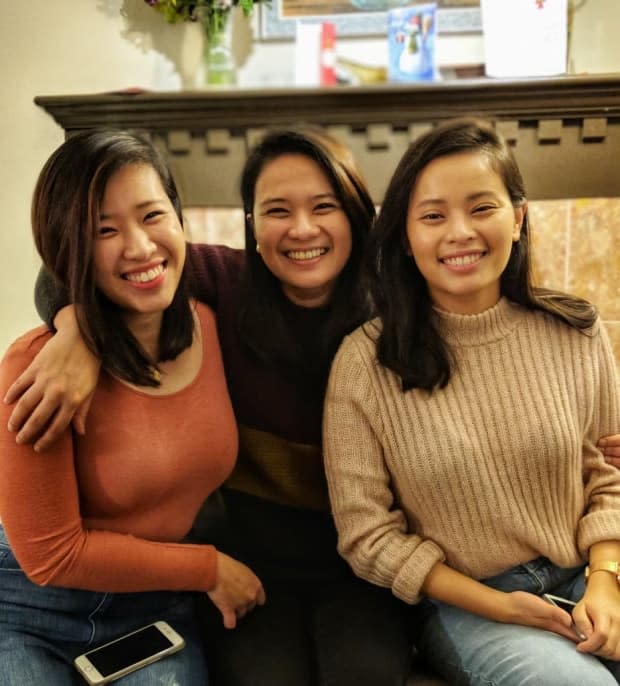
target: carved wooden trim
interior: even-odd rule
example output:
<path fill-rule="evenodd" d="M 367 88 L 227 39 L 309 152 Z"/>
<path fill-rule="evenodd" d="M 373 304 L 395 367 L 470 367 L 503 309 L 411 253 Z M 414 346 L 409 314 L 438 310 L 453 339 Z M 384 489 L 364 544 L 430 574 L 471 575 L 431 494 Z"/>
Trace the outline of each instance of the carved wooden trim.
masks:
<path fill-rule="evenodd" d="M 532 198 L 620 195 L 620 174 L 616 173 L 620 152 L 620 75 L 503 80 L 480 79 L 418 84 L 381 84 L 359 87 L 208 90 L 170 93 L 115 93 L 35 97 L 35 102 L 53 116 L 68 134 L 82 129 L 103 126 L 149 130 L 174 156 L 175 172 L 183 177 L 186 203 L 199 204 L 237 205 L 236 179 L 248 147 L 264 128 L 303 122 L 325 125 L 351 145 L 368 179 L 374 197 L 379 203 L 388 178 L 406 145 L 425 128 L 442 119 L 472 113 L 494 118 L 512 141 Z M 221 178 L 223 169 L 228 176 L 227 185 Z"/>

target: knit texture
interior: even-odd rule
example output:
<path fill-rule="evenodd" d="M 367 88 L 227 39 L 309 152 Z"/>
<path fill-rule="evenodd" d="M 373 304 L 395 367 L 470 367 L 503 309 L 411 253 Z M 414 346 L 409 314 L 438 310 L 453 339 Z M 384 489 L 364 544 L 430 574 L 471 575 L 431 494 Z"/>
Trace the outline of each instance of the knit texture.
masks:
<path fill-rule="evenodd" d="M 399 377 L 377 363 L 375 343 L 380 324 L 377 320 L 358 329 L 344 341 L 334 361 L 327 391 L 324 426 L 325 461 L 332 505 L 339 534 L 339 549 L 359 576 L 391 589 L 406 602 L 417 602 L 424 579 L 436 562 L 445 560 L 448 565 L 476 579 L 487 578 L 540 555 L 565 568 L 585 561 L 589 547 L 596 542 L 620 539 L 620 472 L 605 463 L 595 444 L 599 437 L 620 429 L 620 399 L 614 358 L 607 336 L 598 321 L 590 332 L 579 332 L 546 313 L 528 311 L 502 298 L 496 306 L 478 315 L 459 315 L 436 311 L 441 331 L 455 355 L 456 367 L 447 387 L 430 393 L 416 388 L 403 394 Z"/>
<path fill-rule="evenodd" d="M 273 503 L 328 513 L 329 503 L 322 456 L 321 435 L 324 389 L 320 383 L 303 383 L 280 366 L 268 365 L 256 359 L 239 335 L 237 322 L 241 298 L 241 282 L 245 259 L 245 252 L 222 246 L 191 244 L 188 253 L 196 283 L 194 293 L 198 299 L 211 305 L 215 311 L 229 390 L 239 430 L 239 452 L 236 468 L 225 486 Z M 286 317 L 287 324 L 295 339 L 306 342 L 308 360 L 313 354 L 313 346 L 317 345 L 328 315 L 327 308 L 306 308 L 294 305 L 282 294 L 280 305 Z"/>
<path fill-rule="evenodd" d="M 0 432 L 0 513 L 10 544 L 24 572 L 36 583 L 105 592 L 132 592 L 158 590 L 210 590 L 216 582 L 216 553 L 213 546 L 182 544 L 204 499 L 227 477 L 233 466 L 237 448 L 235 423 L 225 381 L 213 313 L 202 305 L 198 305 L 203 344 L 202 369 L 191 383 L 173 394 L 154 396 L 137 390 L 102 371 L 87 421 L 87 434 L 82 437 L 73 436 L 70 430 L 49 450 L 37 455 L 30 445 L 16 445 L 14 435 L 4 428 Z M 22 336 L 9 348 L 0 366 L 0 390 L 2 394 L 52 335 L 43 326 Z M 5 428 L 12 408 L 0 402 L 0 422 Z"/>

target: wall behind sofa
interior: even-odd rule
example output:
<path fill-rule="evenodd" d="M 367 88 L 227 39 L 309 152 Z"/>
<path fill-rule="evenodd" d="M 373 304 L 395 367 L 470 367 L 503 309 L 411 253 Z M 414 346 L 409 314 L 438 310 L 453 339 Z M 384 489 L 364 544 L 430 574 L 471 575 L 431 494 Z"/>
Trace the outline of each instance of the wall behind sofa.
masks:
<path fill-rule="evenodd" d="M 49 155 L 63 141 L 63 130 L 32 99 L 37 95 L 70 94 L 117 90 L 137 86 L 148 89 L 172 90 L 181 87 L 177 66 L 185 60 L 189 42 L 183 39 L 188 27 L 169 25 L 141 0 L 30 0 L 26 2 L 3 2 L 0 18 L 0 193 L 2 224 L 0 232 L 0 293 L 0 356 L 15 337 L 40 322 L 33 306 L 32 292 L 39 262 L 30 234 L 29 215 L 30 198 L 38 172 Z M 572 51 L 576 70 L 593 72 L 620 71 L 620 50 L 614 33 L 604 30 L 620 12 L 618 0 L 580 0 Z M 244 24 L 239 36 L 240 82 L 245 85 L 272 84 L 275 77 L 282 83 L 289 77 L 294 53 L 292 43 L 265 43 L 251 42 L 257 35 L 257 17 L 250 25 Z M 465 38 L 451 37 L 441 50 L 445 60 L 481 60 L 481 36 Z M 359 59 L 372 53 L 371 42 L 341 39 L 339 44 L 343 52 Z M 288 71 L 278 72 L 279 65 L 288 65 Z"/>

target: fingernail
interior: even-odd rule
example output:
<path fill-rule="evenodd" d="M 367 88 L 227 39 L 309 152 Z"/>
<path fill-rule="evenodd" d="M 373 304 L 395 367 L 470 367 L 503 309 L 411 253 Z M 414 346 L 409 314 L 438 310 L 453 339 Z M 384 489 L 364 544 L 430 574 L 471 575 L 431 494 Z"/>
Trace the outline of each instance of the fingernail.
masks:
<path fill-rule="evenodd" d="M 13 424 L 10 421 L 7 425 L 7 427 L 8 431 L 13 432 L 14 430 Z"/>
<path fill-rule="evenodd" d="M 16 442 L 17 444 L 21 444 L 24 442 L 23 438 L 21 434 L 17 434 L 16 438 Z"/>

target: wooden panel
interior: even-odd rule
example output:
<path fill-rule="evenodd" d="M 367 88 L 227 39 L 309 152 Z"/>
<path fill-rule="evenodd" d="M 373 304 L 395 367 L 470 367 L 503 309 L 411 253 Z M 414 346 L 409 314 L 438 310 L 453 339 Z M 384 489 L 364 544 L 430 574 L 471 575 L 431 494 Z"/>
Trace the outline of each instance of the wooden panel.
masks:
<path fill-rule="evenodd" d="M 305 122 L 326 126 L 353 148 L 376 202 L 380 203 L 391 172 L 410 141 L 434 123 L 453 116 L 476 114 L 494 118 L 513 144 L 532 199 L 598 196 L 620 196 L 620 176 L 617 172 L 617 162 L 620 157 L 620 75 L 509 80 L 473 79 L 438 83 L 396 84 L 320 89 L 243 89 L 162 93 L 119 93 L 61 96 L 38 96 L 34 101 L 50 113 L 69 135 L 82 129 L 103 126 L 146 130 L 167 147 L 176 173 L 180 178 L 185 203 L 196 205 L 238 206 L 237 182 L 248 147 L 265 128 Z"/>

